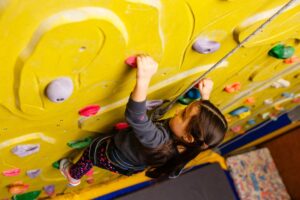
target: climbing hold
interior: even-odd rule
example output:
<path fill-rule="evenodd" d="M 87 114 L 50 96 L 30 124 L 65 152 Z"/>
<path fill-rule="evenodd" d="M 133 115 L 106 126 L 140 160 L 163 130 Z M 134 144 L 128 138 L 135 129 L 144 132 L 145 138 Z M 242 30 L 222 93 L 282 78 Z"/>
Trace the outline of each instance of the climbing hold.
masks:
<path fill-rule="evenodd" d="M 2 172 L 3 175 L 9 177 L 14 176 L 18 176 L 20 174 L 21 170 L 19 168 L 15 168 L 15 169 L 6 170 Z"/>
<path fill-rule="evenodd" d="M 273 104 L 273 99 L 269 98 L 271 99 L 268 99 L 264 100 L 264 104 L 266 105 L 270 105 Z"/>
<path fill-rule="evenodd" d="M 137 66 L 137 56 L 132 56 L 128 57 L 125 61 L 125 63 L 131 67 L 132 68 L 136 68 Z"/>
<path fill-rule="evenodd" d="M 275 113 L 271 113 L 269 116 L 271 120 L 276 121 L 278 118 L 276 114 Z"/>
<path fill-rule="evenodd" d="M 261 116 L 262 119 L 268 119 L 270 114 L 269 112 L 265 112 L 267 113 L 262 113 Z"/>
<path fill-rule="evenodd" d="M 238 115 L 239 119 L 243 119 L 251 115 L 251 111 L 250 110 L 245 112 L 244 112 Z"/>
<path fill-rule="evenodd" d="M 38 176 L 41 172 L 41 170 L 39 169 L 32 169 L 34 170 L 29 170 L 25 173 L 31 178 L 34 178 Z"/>
<path fill-rule="evenodd" d="M 198 88 L 191 88 L 186 94 L 185 96 L 188 98 L 193 99 L 199 99 L 201 96 L 200 92 Z"/>
<path fill-rule="evenodd" d="M 257 122 L 253 119 L 251 119 L 246 122 L 250 125 L 255 125 L 256 123 Z"/>
<path fill-rule="evenodd" d="M 275 46 L 268 52 L 268 56 L 269 55 L 276 58 L 281 59 L 286 59 L 292 57 L 293 53 L 294 55 L 295 49 L 291 46 L 285 46 L 281 44 L 279 44 Z"/>
<path fill-rule="evenodd" d="M 128 128 L 129 126 L 127 122 L 120 122 L 116 124 L 115 123 L 114 128 L 115 130 L 120 131 Z"/>
<path fill-rule="evenodd" d="M 255 103 L 255 98 L 253 97 L 248 97 L 245 101 L 246 104 L 251 105 Z"/>
<path fill-rule="evenodd" d="M 195 100 L 188 98 L 183 97 L 185 96 L 181 96 L 180 98 L 179 96 L 178 102 L 184 105 L 187 105 L 194 101 Z"/>
<path fill-rule="evenodd" d="M 24 157 L 30 155 L 34 153 L 37 153 L 40 149 L 40 144 L 28 144 L 26 145 L 18 145 L 11 150 L 11 152 L 20 157 Z"/>
<path fill-rule="evenodd" d="M 163 104 L 164 102 L 164 100 L 147 100 L 146 102 L 146 106 L 147 110 L 152 110 L 157 107 Z"/>
<path fill-rule="evenodd" d="M 231 131 L 235 133 L 242 133 L 243 132 L 242 127 L 241 125 L 236 125 L 238 126 L 234 126 L 230 128 Z"/>
<path fill-rule="evenodd" d="M 286 88 L 290 86 L 290 82 L 286 80 L 282 79 L 278 79 L 277 81 L 273 82 L 271 86 L 275 88 Z"/>
<path fill-rule="evenodd" d="M 233 116 L 237 116 L 241 114 L 249 111 L 249 107 L 243 106 L 240 107 L 230 112 L 229 114 Z"/>
<path fill-rule="evenodd" d="M 55 195 L 55 186 L 53 185 L 46 185 L 48 186 L 44 186 L 43 188 L 46 194 L 50 197 L 54 197 Z"/>
<path fill-rule="evenodd" d="M 46 89 L 46 94 L 50 101 L 54 102 L 55 103 L 60 103 L 64 101 L 70 97 L 73 92 L 73 83 L 71 79 L 67 77 L 61 77 L 63 78 L 58 78 L 49 83 Z"/>
<path fill-rule="evenodd" d="M 295 103 L 300 103 L 300 97 L 299 97 L 292 99 L 292 102 Z"/>
<path fill-rule="evenodd" d="M 203 54 L 207 54 L 212 53 L 216 51 L 220 48 L 220 43 L 219 43 L 215 41 L 208 40 L 207 38 L 198 38 L 194 43 L 192 47 L 196 52 Z"/>
<path fill-rule="evenodd" d="M 59 169 L 60 168 L 60 164 L 59 161 L 54 161 L 56 162 L 52 163 L 52 167 L 56 169 Z"/>
<path fill-rule="evenodd" d="M 29 185 L 24 183 L 21 181 L 17 181 L 13 183 L 8 185 L 7 188 L 8 188 L 8 192 L 13 195 L 20 194 L 21 194 L 27 191 L 29 187 Z"/>
<path fill-rule="evenodd" d="M 284 63 L 288 64 L 292 64 L 300 61 L 300 60 L 297 56 L 293 56 L 284 60 Z"/>
<path fill-rule="evenodd" d="M 232 116 L 228 115 L 225 115 L 225 118 L 228 123 L 232 121 Z"/>
<path fill-rule="evenodd" d="M 83 148 L 87 146 L 91 143 L 92 139 L 90 137 L 86 137 L 88 138 L 85 138 L 81 140 L 71 141 L 67 143 L 68 146 L 75 149 L 79 149 Z"/>
<path fill-rule="evenodd" d="M 278 111 L 283 111 L 284 109 L 284 107 L 283 107 L 279 104 L 275 105 L 274 104 L 274 109 Z"/>
<path fill-rule="evenodd" d="M 20 194 L 13 196 L 13 198 L 11 199 L 16 200 L 37 200 L 39 195 L 40 195 L 41 191 L 31 191 L 33 192 L 29 192 L 24 194 Z"/>
<path fill-rule="evenodd" d="M 284 92 L 280 95 L 283 97 L 288 98 L 292 98 L 294 95 L 294 93 Z"/>
<path fill-rule="evenodd" d="M 80 110 L 79 113 L 81 116 L 89 117 L 90 116 L 96 115 L 99 110 L 100 110 L 100 106 L 98 105 L 92 105 L 88 106 Z"/>
<path fill-rule="evenodd" d="M 225 86 L 224 91 L 226 91 L 228 93 L 232 93 L 237 91 L 241 89 L 241 84 L 238 82 L 236 82 L 230 85 Z"/>

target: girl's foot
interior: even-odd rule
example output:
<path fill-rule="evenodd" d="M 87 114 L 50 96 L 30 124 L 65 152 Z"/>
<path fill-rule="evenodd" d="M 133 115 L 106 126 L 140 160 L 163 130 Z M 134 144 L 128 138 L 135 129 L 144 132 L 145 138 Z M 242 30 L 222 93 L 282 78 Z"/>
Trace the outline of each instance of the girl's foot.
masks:
<path fill-rule="evenodd" d="M 68 180 L 70 186 L 75 186 L 79 185 L 81 181 L 73 178 L 71 176 L 69 173 L 69 169 L 72 164 L 68 159 L 62 159 L 60 162 L 60 171 L 64 177 Z"/>

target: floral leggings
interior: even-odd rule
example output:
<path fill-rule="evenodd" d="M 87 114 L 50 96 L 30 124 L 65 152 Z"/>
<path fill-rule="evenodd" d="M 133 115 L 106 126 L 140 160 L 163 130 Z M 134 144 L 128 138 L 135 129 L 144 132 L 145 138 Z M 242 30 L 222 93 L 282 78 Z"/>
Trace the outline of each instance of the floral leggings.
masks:
<path fill-rule="evenodd" d="M 87 173 L 93 166 L 93 162 L 90 157 L 90 153 L 94 156 L 95 148 L 93 144 L 92 146 L 86 149 L 81 157 L 75 164 L 70 167 L 69 172 L 72 178 L 77 179 L 81 179 L 81 177 Z M 106 140 L 99 145 L 97 149 L 97 158 L 96 156 L 97 162 L 97 166 L 101 168 L 106 169 L 115 173 L 118 173 L 123 174 L 122 171 L 112 164 L 108 159 L 106 155 L 106 152 L 107 140 Z"/>

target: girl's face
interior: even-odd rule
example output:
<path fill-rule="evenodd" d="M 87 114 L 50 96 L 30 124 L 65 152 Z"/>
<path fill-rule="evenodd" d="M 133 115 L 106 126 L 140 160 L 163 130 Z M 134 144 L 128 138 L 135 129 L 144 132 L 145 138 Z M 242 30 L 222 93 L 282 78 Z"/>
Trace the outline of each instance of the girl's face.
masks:
<path fill-rule="evenodd" d="M 191 118 L 199 112 L 199 101 L 195 101 L 187 106 L 185 109 L 179 111 L 177 110 L 175 115 L 170 119 L 169 124 L 170 127 L 176 137 L 185 142 L 192 143 L 194 140 L 193 136 L 189 133 L 187 131 L 187 127 Z"/>

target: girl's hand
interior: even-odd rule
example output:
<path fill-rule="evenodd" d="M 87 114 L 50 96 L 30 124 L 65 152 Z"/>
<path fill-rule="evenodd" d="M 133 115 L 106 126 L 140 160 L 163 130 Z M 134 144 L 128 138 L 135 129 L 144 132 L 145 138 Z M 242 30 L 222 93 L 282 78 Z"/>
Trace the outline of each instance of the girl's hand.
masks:
<path fill-rule="evenodd" d="M 137 80 L 140 81 L 150 81 L 153 75 L 156 73 L 158 66 L 157 62 L 151 57 L 149 56 L 143 55 L 141 55 L 137 57 Z"/>
<path fill-rule="evenodd" d="M 202 99 L 203 100 L 209 100 L 211 91 L 212 91 L 213 87 L 213 81 L 211 79 L 207 78 L 205 78 L 200 81 L 198 85 L 199 89 Z"/>

